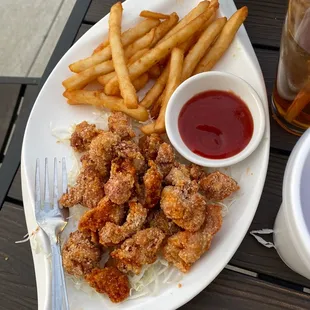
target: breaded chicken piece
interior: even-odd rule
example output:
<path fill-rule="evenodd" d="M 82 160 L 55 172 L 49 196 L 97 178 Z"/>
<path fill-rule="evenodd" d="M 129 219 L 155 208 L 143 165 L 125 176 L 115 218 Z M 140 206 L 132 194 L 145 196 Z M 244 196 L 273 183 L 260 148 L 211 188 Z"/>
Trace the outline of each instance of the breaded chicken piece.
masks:
<path fill-rule="evenodd" d="M 230 177 L 218 171 L 211 173 L 201 179 L 199 183 L 201 191 L 205 196 L 208 200 L 219 201 L 223 200 L 239 189 L 239 187 L 236 181 Z"/>
<path fill-rule="evenodd" d="M 198 181 L 199 180 L 206 175 L 206 173 L 204 169 L 200 166 L 195 164 L 191 164 L 188 169 L 189 169 L 191 179 L 194 180 Z"/>
<path fill-rule="evenodd" d="M 179 270 L 185 273 L 188 272 L 193 263 L 197 261 L 210 247 L 212 239 L 216 232 L 221 228 L 222 222 L 222 211 L 220 206 L 216 205 L 208 205 L 206 209 L 206 218 L 205 222 L 200 230 L 196 232 L 192 233 L 188 231 L 179 232 L 168 239 L 166 244 L 163 249 L 163 254 L 166 260 L 171 263 L 175 265 Z"/>
<path fill-rule="evenodd" d="M 175 158 L 174 152 L 172 146 L 165 142 L 160 145 L 157 156 L 156 155 L 155 163 L 157 164 L 161 171 L 164 177 L 168 174 L 173 166 Z"/>
<path fill-rule="evenodd" d="M 175 234 L 181 230 L 172 220 L 168 219 L 162 210 L 154 210 L 149 213 L 146 222 L 147 220 L 147 225 L 150 227 L 158 228 L 167 236 L 165 237 L 169 237 Z"/>
<path fill-rule="evenodd" d="M 125 223 L 121 226 L 111 222 L 107 222 L 104 227 L 100 230 L 99 235 L 99 242 L 106 247 L 116 245 L 134 234 L 141 229 L 146 219 L 147 215 L 147 210 L 139 203 L 135 201 L 131 201 L 129 204 L 129 211 Z"/>
<path fill-rule="evenodd" d="M 163 141 L 159 135 L 155 133 L 154 133 L 150 135 L 145 135 L 139 139 L 139 146 L 141 150 L 141 152 L 147 161 L 151 160 L 155 160 L 157 156 L 158 152 L 160 146 Z"/>
<path fill-rule="evenodd" d="M 186 230 L 193 232 L 198 231 L 203 223 L 205 219 L 205 213 L 206 203 L 205 199 L 202 195 L 198 193 L 198 186 L 193 182 L 188 186 L 183 187 L 185 188 L 174 186 L 167 186 L 163 189 L 161 197 L 160 206 L 164 212 L 167 217 L 174 221 L 177 225 Z"/>
<path fill-rule="evenodd" d="M 73 149 L 77 152 L 84 152 L 88 150 L 91 142 L 101 131 L 102 130 L 98 130 L 94 124 L 90 124 L 85 121 L 82 122 L 78 124 L 77 124 L 75 129 L 71 136 L 70 140 L 70 144 Z"/>
<path fill-rule="evenodd" d="M 64 268 L 68 274 L 79 276 L 83 276 L 88 273 L 94 268 L 99 266 L 99 262 L 101 258 L 101 249 L 99 245 L 91 242 L 90 238 L 86 236 L 82 233 L 78 231 L 74 231 L 76 232 L 71 233 L 62 250 L 62 259 Z"/>
<path fill-rule="evenodd" d="M 111 301 L 115 303 L 120 302 L 124 300 L 129 296 L 130 288 L 128 277 L 116 268 L 114 267 L 106 267 L 102 269 L 98 268 L 93 269 L 89 274 L 87 274 L 85 278 L 89 285 L 95 289 L 98 293 L 107 294 Z"/>
<path fill-rule="evenodd" d="M 136 136 L 135 135 L 135 134 L 130 123 L 130 120 L 124 113 L 120 112 L 112 112 L 108 119 L 108 126 L 110 131 L 120 136 L 121 139 L 130 139 Z"/>
<path fill-rule="evenodd" d="M 104 196 L 103 179 L 100 173 L 92 166 L 88 166 L 81 171 L 77 179 L 75 186 L 69 189 L 68 193 L 63 194 L 59 201 L 60 204 L 64 207 L 71 207 L 75 205 L 80 204 L 85 207 L 91 208 L 95 208 L 99 202 Z"/>
<path fill-rule="evenodd" d="M 101 132 L 97 137 L 93 139 L 89 147 L 89 153 L 88 157 L 92 165 L 95 165 L 96 169 L 100 172 L 103 177 L 109 176 L 110 165 L 111 161 L 114 157 L 115 153 L 115 147 L 121 140 L 118 135 L 111 132 Z"/>
<path fill-rule="evenodd" d="M 144 207 L 149 209 L 155 207 L 158 202 L 160 201 L 162 186 L 163 176 L 157 165 L 152 161 L 149 161 L 149 164 L 150 168 L 148 169 L 143 177 L 143 190 L 144 188 L 142 203 Z"/>
<path fill-rule="evenodd" d="M 140 152 L 138 145 L 135 142 L 131 141 L 121 141 L 117 146 L 116 144 L 115 150 L 116 156 L 121 157 L 119 158 L 129 159 L 132 161 L 133 165 L 138 173 L 144 173 L 147 167 L 146 164 L 145 160 L 143 156 Z"/>
<path fill-rule="evenodd" d="M 111 257 L 116 260 L 117 268 L 122 271 L 126 273 L 131 271 L 136 274 L 139 274 L 143 265 L 155 263 L 157 255 L 165 235 L 160 229 L 156 228 L 147 228 L 149 229 L 140 230 L 134 235 L 130 238 L 124 241 L 120 248 L 115 250 L 111 252 Z"/>
<path fill-rule="evenodd" d="M 125 217 L 125 209 L 124 205 L 118 205 L 109 200 L 107 197 L 101 199 L 96 207 L 84 213 L 80 219 L 78 227 L 79 231 L 91 236 L 91 232 L 97 233 L 97 231 L 101 229 L 107 222 L 110 222 L 119 225 L 121 225 Z"/>
<path fill-rule="evenodd" d="M 188 186 L 191 184 L 190 172 L 188 168 L 184 165 L 183 164 L 175 163 L 175 164 L 174 168 L 173 166 L 169 173 L 166 177 L 165 180 L 166 184 L 168 184 L 181 187 Z"/>
<path fill-rule="evenodd" d="M 117 159 L 112 161 L 111 169 L 110 173 L 110 177 L 104 186 L 104 191 L 106 196 L 113 202 L 117 204 L 121 205 L 128 201 L 131 196 L 135 181 L 136 177 L 136 170 L 133 165 L 131 161 L 127 159 Z"/>

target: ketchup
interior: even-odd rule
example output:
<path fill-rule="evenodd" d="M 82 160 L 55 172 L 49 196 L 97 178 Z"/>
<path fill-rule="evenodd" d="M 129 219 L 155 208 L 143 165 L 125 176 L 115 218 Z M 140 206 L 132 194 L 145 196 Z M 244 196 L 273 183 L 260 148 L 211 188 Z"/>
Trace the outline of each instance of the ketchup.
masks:
<path fill-rule="evenodd" d="M 180 113 L 178 121 L 179 132 L 184 142 L 190 150 L 200 156 L 212 159 L 222 159 L 234 156 L 243 150 L 250 141 L 253 134 L 253 121 L 251 113 L 245 103 L 237 96 L 231 92 L 211 90 L 196 95 L 187 102 L 183 107 Z"/>

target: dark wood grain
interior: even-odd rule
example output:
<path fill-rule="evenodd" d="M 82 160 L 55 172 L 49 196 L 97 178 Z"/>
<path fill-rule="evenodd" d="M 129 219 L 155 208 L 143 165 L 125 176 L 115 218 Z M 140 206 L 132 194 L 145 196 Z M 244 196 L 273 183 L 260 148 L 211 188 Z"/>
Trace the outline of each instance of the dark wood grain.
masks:
<path fill-rule="evenodd" d="M 284 21 L 287 5 L 287 1 L 283 0 L 272 0 L 274 1 L 263 0 L 259 1 L 255 0 L 235 0 L 235 4 L 239 8 L 245 5 L 249 7 L 249 15 L 245 23 L 246 28 L 253 44 L 257 44 L 275 47 L 279 47 L 283 21 Z M 88 23 L 96 23 L 109 12 L 111 6 L 118 1 L 116 0 L 108 0 L 104 1 L 100 0 L 93 0 L 85 17 L 84 21 Z"/>
<path fill-rule="evenodd" d="M 1 103 L 0 106 L 0 150 L 4 151 L 4 144 L 12 118 L 19 96 L 21 88 L 21 85 L 17 84 L 16 85 L 12 84 L 0 84 Z"/>
<path fill-rule="evenodd" d="M 309 309 L 310 299 L 310 295 L 302 293 L 262 281 L 258 279 L 237 273 L 232 271 L 224 270 L 207 288 L 187 304 L 180 308 L 182 310 L 228 309 L 249 310 L 257 310 L 266 309 L 270 310 L 291 309 L 297 310 L 305 309 Z"/>
<path fill-rule="evenodd" d="M 10 189 L 8 193 L 8 197 L 12 198 L 17 201 L 22 202 L 23 198 L 22 200 L 21 180 L 21 172 L 20 168 L 19 168 L 15 176 L 12 184 L 11 185 Z"/>
<path fill-rule="evenodd" d="M 22 239 L 27 232 L 23 209 L 19 206 L 14 205 L 9 203 L 5 203 L 0 214 L 0 310 L 33 309 L 37 309 L 37 301 L 35 279 L 33 263 L 29 243 L 15 244 L 15 241 Z"/>
<path fill-rule="evenodd" d="M 83 25 L 82 23 L 77 34 L 74 41 L 75 42 L 83 36 L 92 26 L 92 25 L 87 24 L 83 23 Z"/>
<path fill-rule="evenodd" d="M 285 265 L 280 258 L 275 250 L 266 248 L 260 244 L 248 233 L 231 261 L 230 264 L 260 273 L 269 275 L 273 277 L 308 287 L 310 287 L 310 281 L 294 272 Z M 267 177 L 263 192 L 259 206 L 249 230 L 257 230 L 265 228 L 273 228 L 274 222 L 278 211 L 282 201 L 282 187 L 283 177 L 288 157 L 286 156 L 271 153 Z M 272 235 L 265 237 L 270 241 L 272 241 Z"/>

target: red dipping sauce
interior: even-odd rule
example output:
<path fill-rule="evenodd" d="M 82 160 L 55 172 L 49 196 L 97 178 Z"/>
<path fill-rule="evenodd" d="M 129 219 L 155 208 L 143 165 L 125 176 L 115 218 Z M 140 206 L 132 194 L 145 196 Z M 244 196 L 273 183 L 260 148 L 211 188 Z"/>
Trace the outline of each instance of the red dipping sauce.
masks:
<path fill-rule="evenodd" d="M 179 131 L 183 141 L 192 152 L 203 157 L 213 159 L 223 159 L 234 156 L 243 150 L 247 146 L 253 135 L 253 121 L 251 113 L 245 103 L 237 96 L 231 92 L 212 90 L 197 94 L 187 102 L 182 109 L 179 116 L 178 123 Z"/>

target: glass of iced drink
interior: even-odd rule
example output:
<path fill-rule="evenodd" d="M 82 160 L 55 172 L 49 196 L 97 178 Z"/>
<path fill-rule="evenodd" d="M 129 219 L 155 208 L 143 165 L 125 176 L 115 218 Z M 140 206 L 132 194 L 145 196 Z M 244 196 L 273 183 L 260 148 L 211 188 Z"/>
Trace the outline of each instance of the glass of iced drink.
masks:
<path fill-rule="evenodd" d="M 294 134 L 301 135 L 306 129 L 310 127 L 310 0 L 290 0 L 288 6 L 288 10 L 283 28 L 279 61 L 276 81 L 272 97 L 272 111 L 274 119 L 284 128 L 288 131 Z"/>

